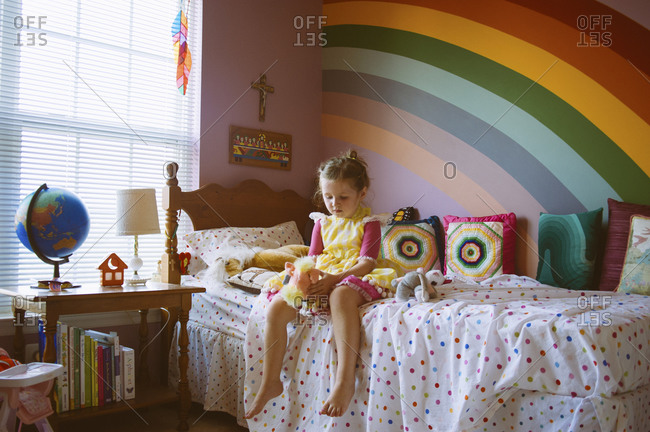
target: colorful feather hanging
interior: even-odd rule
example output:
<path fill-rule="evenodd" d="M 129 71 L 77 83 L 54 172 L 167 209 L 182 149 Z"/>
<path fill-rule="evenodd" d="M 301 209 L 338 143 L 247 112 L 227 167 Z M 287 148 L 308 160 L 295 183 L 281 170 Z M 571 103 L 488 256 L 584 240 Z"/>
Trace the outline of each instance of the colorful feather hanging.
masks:
<path fill-rule="evenodd" d="M 187 40 L 188 28 L 187 21 L 187 17 L 183 11 L 181 2 L 181 8 L 172 25 L 172 29 L 174 52 L 177 67 L 176 76 L 177 87 L 182 94 L 186 94 L 192 63 L 191 56 Z M 187 9 L 189 14 L 189 0 Z"/>

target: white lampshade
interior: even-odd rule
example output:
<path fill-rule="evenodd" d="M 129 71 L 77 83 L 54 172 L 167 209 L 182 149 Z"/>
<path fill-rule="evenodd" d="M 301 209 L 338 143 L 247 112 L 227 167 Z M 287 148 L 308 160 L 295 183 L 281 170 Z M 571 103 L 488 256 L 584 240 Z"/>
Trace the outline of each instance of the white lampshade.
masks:
<path fill-rule="evenodd" d="M 151 188 L 144 189 L 130 189 L 117 191 L 117 216 L 116 229 L 117 235 L 124 236 L 129 235 L 156 234 L 160 233 L 157 204 L 156 202 L 155 189 Z"/>

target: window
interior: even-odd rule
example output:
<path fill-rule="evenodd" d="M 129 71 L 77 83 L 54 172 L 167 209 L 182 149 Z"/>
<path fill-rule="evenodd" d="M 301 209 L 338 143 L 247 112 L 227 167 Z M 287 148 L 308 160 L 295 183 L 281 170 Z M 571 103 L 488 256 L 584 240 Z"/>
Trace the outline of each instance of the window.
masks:
<path fill-rule="evenodd" d="M 0 203 L 0 286 L 32 285 L 36 280 L 51 278 L 54 269 L 40 260 L 20 243 L 14 231 L 14 214 L 21 200 L 44 183 L 74 192 L 82 199 L 90 215 L 90 232 L 85 242 L 60 269 L 62 278 L 80 284 L 99 284 L 100 273 L 97 266 L 113 251 L 127 262 L 133 253 L 133 237 L 116 237 L 114 226 L 117 189 L 156 187 L 159 209 L 163 182 L 163 166 L 166 161 L 176 161 L 180 164 L 179 181 L 182 188 L 193 189 L 197 182 L 199 128 L 202 3 L 196 0 L 184 5 L 189 27 L 188 39 L 193 62 L 187 94 L 182 95 L 176 87 L 176 71 L 171 28 L 179 9 L 179 1 L 165 0 L 0 0 Z M 139 236 L 139 256 L 145 261 L 140 275 L 152 274 L 164 250 L 164 214 L 159 211 L 162 234 Z M 6 313 L 9 298 L 0 295 Z"/>

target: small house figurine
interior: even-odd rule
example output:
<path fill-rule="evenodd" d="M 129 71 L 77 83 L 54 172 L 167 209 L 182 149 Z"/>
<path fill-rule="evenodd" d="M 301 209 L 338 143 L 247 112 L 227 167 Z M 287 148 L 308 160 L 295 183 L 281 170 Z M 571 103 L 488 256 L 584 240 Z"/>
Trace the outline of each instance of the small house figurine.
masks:
<path fill-rule="evenodd" d="M 97 268 L 101 271 L 101 286 L 121 286 L 124 282 L 124 272 L 129 266 L 115 253 L 111 253 Z"/>

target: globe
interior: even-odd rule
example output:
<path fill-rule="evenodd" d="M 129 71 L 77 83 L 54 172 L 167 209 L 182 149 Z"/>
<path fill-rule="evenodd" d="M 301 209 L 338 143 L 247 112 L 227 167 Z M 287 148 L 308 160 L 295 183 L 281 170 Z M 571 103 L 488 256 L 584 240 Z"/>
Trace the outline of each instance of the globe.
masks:
<path fill-rule="evenodd" d="M 33 252 L 43 261 L 54 266 L 54 279 L 59 279 L 59 264 L 68 262 L 69 256 L 81 246 L 88 236 L 90 225 L 89 213 L 80 198 L 72 192 L 59 188 L 48 188 L 45 183 L 34 192 L 26 196 L 19 205 L 15 215 L 15 231 L 22 244 L 28 249 Z"/>

